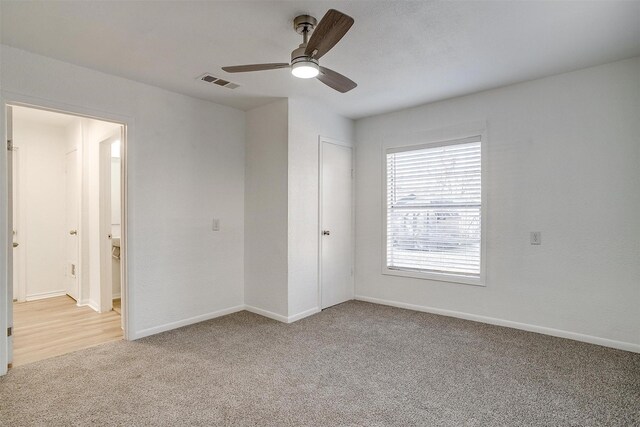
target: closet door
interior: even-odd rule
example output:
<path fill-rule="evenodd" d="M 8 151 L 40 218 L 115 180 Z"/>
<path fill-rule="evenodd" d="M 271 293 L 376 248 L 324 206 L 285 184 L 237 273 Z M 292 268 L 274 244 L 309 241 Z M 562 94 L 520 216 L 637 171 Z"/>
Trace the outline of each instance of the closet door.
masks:
<path fill-rule="evenodd" d="M 320 254 L 321 309 L 327 308 L 354 298 L 353 255 L 353 148 L 346 144 L 320 139 L 320 215 L 321 219 Z"/>

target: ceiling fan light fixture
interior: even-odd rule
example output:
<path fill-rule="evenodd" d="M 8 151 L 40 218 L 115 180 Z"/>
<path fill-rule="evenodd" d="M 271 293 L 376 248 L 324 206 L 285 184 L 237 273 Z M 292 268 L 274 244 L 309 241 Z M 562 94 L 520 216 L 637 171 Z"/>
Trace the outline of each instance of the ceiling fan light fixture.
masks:
<path fill-rule="evenodd" d="M 312 60 L 302 60 L 292 64 L 291 69 L 292 74 L 296 77 L 305 79 L 317 77 L 319 73 L 319 66 L 317 62 Z"/>
<path fill-rule="evenodd" d="M 303 42 L 291 52 L 291 63 L 272 63 L 252 64 L 222 67 L 223 70 L 229 73 L 239 73 L 290 68 L 294 77 L 305 79 L 317 78 L 320 82 L 341 93 L 345 93 L 357 87 L 356 83 L 341 74 L 325 67 L 320 67 L 318 60 L 336 45 L 353 25 L 354 19 L 334 9 L 330 9 L 319 22 L 313 17 L 309 15 L 301 15 L 296 17 L 293 22 L 293 26 L 297 33 L 303 36 Z"/>

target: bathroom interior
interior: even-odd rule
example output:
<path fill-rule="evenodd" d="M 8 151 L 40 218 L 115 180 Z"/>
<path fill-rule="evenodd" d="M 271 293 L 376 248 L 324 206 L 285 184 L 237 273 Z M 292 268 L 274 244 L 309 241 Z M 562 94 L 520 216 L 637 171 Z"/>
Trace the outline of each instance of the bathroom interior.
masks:
<path fill-rule="evenodd" d="M 122 338 L 121 261 L 124 255 L 121 245 L 122 211 L 121 194 L 123 126 L 116 123 L 23 106 L 13 106 L 12 111 L 12 135 L 13 289 L 13 366 Z"/>

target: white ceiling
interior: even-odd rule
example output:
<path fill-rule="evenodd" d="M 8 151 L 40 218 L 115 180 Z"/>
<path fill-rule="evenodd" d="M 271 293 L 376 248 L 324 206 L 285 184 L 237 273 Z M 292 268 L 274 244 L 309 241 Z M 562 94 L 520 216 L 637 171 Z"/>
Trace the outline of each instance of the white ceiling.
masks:
<path fill-rule="evenodd" d="M 172 1 L 117 1 L 17 2 L 1 0 L 2 43 L 44 55 L 241 109 L 249 109 L 279 97 L 310 96 L 348 117 L 358 118 L 621 59 L 640 55 L 640 1 L 619 2 L 615 1 L 466 1 L 448 2 L 414 1 L 206 1 L 202 2 Z M 220 66 L 267 62 L 288 62 L 290 53 L 302 41 L 290 23 L 297 14 L 308 13 L 320 19 L 328 8 L 335 8 L 353 17 L 356 24 L 336 47 L 321 59 L 321 64 L 348 76 L 360 85 L 346 95 L 335 92 L 318 81 L 296 79 L 286 70 L 227 75 Z M 194 80 L 205 71 L 242 85 L 232 90 Z"/>

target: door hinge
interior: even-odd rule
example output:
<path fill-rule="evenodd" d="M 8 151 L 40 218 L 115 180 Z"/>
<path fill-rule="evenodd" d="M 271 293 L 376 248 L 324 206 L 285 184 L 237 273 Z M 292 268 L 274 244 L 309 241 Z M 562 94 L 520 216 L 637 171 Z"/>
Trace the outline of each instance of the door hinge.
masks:
<path fill-rule="evenodd" d="M 12 327 L 8 327 L 7 330 L 7 336 L 10 337 L 12 336 Z"/>
<path fill-rule="evenodd" d="M 12 141 L 13 140 L 9 139 L 7 141 L 7 151 L 11 151 L 13 150 L 13 146 Z"/>

